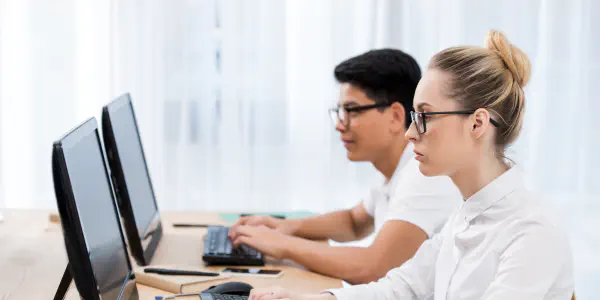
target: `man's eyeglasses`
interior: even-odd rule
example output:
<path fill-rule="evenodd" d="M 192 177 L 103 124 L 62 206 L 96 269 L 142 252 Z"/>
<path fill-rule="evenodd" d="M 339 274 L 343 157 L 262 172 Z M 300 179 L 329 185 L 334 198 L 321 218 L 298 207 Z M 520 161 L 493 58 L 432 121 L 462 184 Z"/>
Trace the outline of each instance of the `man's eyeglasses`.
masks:
<path fill-rule="evenodd" d="M 469 111 L 456 111 L 434 112 L 418 112 L 412 111 L 410 112 L 412 121 L 415 125 L 419 134 L 424 134 L 427 129 L 426 122 L 428 115 L 447 115 L 451 114 L 464 115 L 469 115 L 475 113 L 476 110 L 471 110 Z M 499 123 L 494 120 L 490 118 L 490 122 L 494 127 L 499 127 Z"/>
<path fill-rule="evenodd" d="M 379 104 L 368 105 L 360 106 L 344 107 L 342 106 L 329 109 L 329 114 L 335 127 L 338 121 L 346 128 L 350 123 L 350 113 L 356 113 L 375 108 L 379 108 L 386 107 L 390 106 L 392 104 L 381 103 Z"/>

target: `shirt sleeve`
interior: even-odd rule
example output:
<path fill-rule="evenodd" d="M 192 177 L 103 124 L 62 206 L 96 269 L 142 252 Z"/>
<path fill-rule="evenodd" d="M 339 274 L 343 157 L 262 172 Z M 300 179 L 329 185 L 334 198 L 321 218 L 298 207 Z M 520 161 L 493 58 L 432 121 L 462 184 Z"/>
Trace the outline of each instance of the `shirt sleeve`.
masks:
<path fill-rule="evenodd" d="M 567 239 L 555 228 L 550 227 L 542 228 L 519 234 L 499 257 L 499 265 L 494 280 L 487 288 L 481 299 L 488 300 L 513 299 L 571 299 L 574 287 L 572 281 L 562 282 L 562 287 L 553 286 L 562 274 L 571 279 L 572 268 L 571 257 Z M 552 288 L 555 294 L 549 296 L 548 291 Z"/>
<path fill-rule="evenodd" d="M 427 177 L 420 173 L 417 163 L 412 163 L 405 168 L 406 172 L 403 176 L 403 180 L 394 186 L 391 196 L 389 211 L 386 216 L 384 222 L 391 220 L 399 220 L 411 223 L 421 228 L 430 238 L 436 234 L 444 225 L 451 214 L 459 208 L 462 198 L 457 188 L 447 176 Z"/>
<path fill-rule="evenodd" d="M 403 264 L 403 265 L 388 272 L 386 276 L 376 282 L 339 289 L 333 289 L 327 291 L 331 293 L 339 300 L 354 299 L 366 299 L 407 300 L 428 299 L 433 295 L 435 279 L 435 266 L 443 237 L 439 234 L 424 242 L 413 258 Z"/>
<path fill-rule="evenodd" d="M 376 205 L 375 201 L 376 201 L 375 197 L 372 195 L 376 192 L 375 191 L 374 189 L 371 189 L 367 195 L 367 196 L 363 198 L 362 204 L 366 211 L 370 216 L 374 218 L 375 216 L 375 211 Z"/>

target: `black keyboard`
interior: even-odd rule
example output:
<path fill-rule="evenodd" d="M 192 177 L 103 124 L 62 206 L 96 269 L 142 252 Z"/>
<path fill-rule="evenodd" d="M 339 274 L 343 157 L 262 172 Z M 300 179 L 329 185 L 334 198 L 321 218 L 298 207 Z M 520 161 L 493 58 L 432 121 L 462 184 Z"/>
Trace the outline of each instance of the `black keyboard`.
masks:
<path fill-rule="evenodd" d="M 200 296 L 202 300 L 248 300 L 248 296 L 226 295 L 224 294 L 212 294 L 214 293 L 207 294 L 205 293 L 201 293 Z"/>
<path fill-rule="evenodd" d="M 233 248 L 231 240 L 228 237 L 229 228 L 221 226 L 209 226 L 207 234 L 204 241 L 203 259 L 206 263 L 216 265 L 237 265 L 260 266 L 264 266 L 264 257 L 262 253 L 246 245 L 242 245 L 237 248 Z"/>

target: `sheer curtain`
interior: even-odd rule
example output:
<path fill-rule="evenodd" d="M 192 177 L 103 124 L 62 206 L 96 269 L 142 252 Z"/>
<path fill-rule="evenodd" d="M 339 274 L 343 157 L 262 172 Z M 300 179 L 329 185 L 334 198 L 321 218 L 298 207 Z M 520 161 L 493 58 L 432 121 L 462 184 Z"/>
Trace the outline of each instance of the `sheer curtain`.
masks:
<path fill-rule="evenodd" d="M 55 207 L 50 168 L 51 143 L 68 130 L 89 117 L 99 115 L 99 107 L 111 97 L 110 78 L 110 3 L 90 0 L 65 1 L 22 1 L 0 0 L 0 169 L 1 203 L 7 207 L 46 208 Z"/>
<path fill-rule="evenodd" d="M 113 61 L 114 94 L 130 91 L 139 116 L 142 134 L 161 208 L 168 209 L 272 210 L 296 209 L 328 210 L 357 203 L 370 184 L 380 178 L 369 165 L 349 165 L 325 110 L 336 100 L 337 92 L 332 76 L 332 68 L 340 59 L 370 47 L 364 42 L 356 43 L 336 34 L 333 44 L 330 18 L 342 9 L 352 12 L 354 8 L 341 2 L 331 3 L 269 0 L 261 1 L 224 1 L 180 1 L 167 4 L 163 1 L 117 2 L 115 6 Z M 348 23 L 364 19 L 354 16 L 343 16 Z"/>
<path fill-rule="evenodd" d="M 528 182 L 560 209 L 572 240 L 577 271 L 577 288 L 583 298 L 592 298 L 593 279 L 600 278 L 600 233 L 594 217 L 600 213 L 600 185 L 594 170 L 600 169 L 600 135 L 596 134 L 594 118 L 600 110 L 594 91 L 600 84 L 600 4 L 591 0 L 561 1 L 510 1 L 306 0 L 186 0 L 176 1 L 156 0 L 104 1 L 82 0 L 0 0 L 0 208 L 55 208 L 50 168 L 50 144 L 66 131 L 91 116 L 99 117 L 101 106 L 125 91 L 132 94 L 151 173 L 161 209 L 256 210 L 308 209 L 319 212 L 355 205 L 371 184 L 382 180 L 369 164 L 350 164 L 325 111 L 336 101 L 337 89 L 331 69 L 344 58 L 378 47 L 398 47 L 415 56 L 424 69 L 431 55 L 446 47 L 463 44 L 480 45 L 488 28 L 500 29 L 532 58 L 533 79 L 526 89 L 528 103 L 523 135 L 508 153 L 526 172 Z"/>

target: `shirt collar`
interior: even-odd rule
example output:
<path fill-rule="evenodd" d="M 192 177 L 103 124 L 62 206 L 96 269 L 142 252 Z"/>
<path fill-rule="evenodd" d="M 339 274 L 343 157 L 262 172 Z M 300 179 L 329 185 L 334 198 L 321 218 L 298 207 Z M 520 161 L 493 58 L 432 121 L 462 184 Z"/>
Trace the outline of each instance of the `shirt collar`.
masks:
<path fill-rule="evenodd" d="M 402 169 L 407 165 L 412 158 L 413 156 L 414 145 L 410 142 L 408 142 L 401 156 L 393 177 Z"/>
<path fill-rule="evenodd" d="M 401 171 L 409 162 L 412 156 L 412 154 L 414 147 L 412 143 L 407 143 L 407 144 L 401 155 L 400 159 L 389 182 L 385 185 L 389 187 L 393 186 L 400 176 Z"/>
<path fill-rule="evenodd" d="M 495 179 L 464 202 L 461 210 L 465 213 L 465 221 L 469 222 L 500 200 L 504 198 L 520 186 L 524 184 L 521 172 L 515 167 L 511 167 L 511 168 Z"/>

